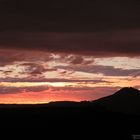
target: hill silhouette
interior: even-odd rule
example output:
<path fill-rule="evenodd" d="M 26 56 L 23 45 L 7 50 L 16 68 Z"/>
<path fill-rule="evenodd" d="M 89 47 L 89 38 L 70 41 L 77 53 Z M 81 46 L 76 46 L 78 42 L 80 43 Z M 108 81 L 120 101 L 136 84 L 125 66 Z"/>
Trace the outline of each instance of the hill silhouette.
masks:
<path fill-rule="evenodd" d="M 121 89 L 113 94 L 109 96 L 104 97 L 94 101 L 83 101 L 79 102 L 69 101 L 62 101 L 52 102 L 45 104 L 19 104 L 21 105 L 13 104 L 1 104 L 0 106 L 0 110 L 7 109 L 40 109 L 45 108 L 46 110 L 50 108 L 52 108 L 55 110 L 54 108 L 60 109 L 65 108 L 73 108 L 73 109 L 78 107 L 82 108 L 86 108 L 98 111 L 110 111 L 115 112 L 128 113 L 134 115 L 140 115 L 140 91 L 137 89 L 130 87 L 125 87 Z"/>
<path fill-rule="evenodd" d="M 0 105 L 0 127 L 3 128 L 42 128 L 48 129 L 53 128 L 57 128 L 57 132 L 61 127 L 61 131 L 69 130 L 72 136 L 74 130 L 77 132 L 77 130 L 84 133 L 78 133 L 81 136 L 87 132 L 88 135 L 92 134 L 92 138 L 96 134 L 106 133 L 112 139 L 122 139 L 121 135 L 125 136 L 129 136 L 124 138 L 125 139 L 131 138 L 132 134 L 140 134 L 139 130 L 140 122 L 140 91 L 133 88 L 123 88 L 111 95 L 94 101 L 70 102 L 71 101 L 53 102 L 47 104 L 27 105 Z M 115 136 L 111 137 L 113 133 Z M 107 139 L 108 137 L 103 136 Z"/>
<path fill-rule="evenodd" d="M 104 97 L 94 101 L 83 101 L 79 102 L 69 101 L 62 101 L 52 102 L 45 104 L 24 104 L 16 105 L 18 104 L 1 104 L 0 106 L 0 110 L 7 109 L 37 109 L 46 108 L 46 110 L 50 108 L 75 108 L 79 107 L 82 108 L 86 108 L 98 111 L 103 111 L 103 110 L 115 112 L 127 113 L 136 115 L 140 115 L 140 91 L 137 89 L 130 87 L 125 87 L 121 89 L 113 94 L 109 96 Z"/>
<path fill-rule="evenodd" d="M 114 94 L 106 97 L 104 97 L 98 100 L 92 102 L 95 102 L 105 107 L 105 108 L 115 112 L 120 112 L 124 113 L 135 114 L 140 115 L 140 91 L 134 88 L 130 87 L 127 87 L 123 88 L 118 91 Z"/>

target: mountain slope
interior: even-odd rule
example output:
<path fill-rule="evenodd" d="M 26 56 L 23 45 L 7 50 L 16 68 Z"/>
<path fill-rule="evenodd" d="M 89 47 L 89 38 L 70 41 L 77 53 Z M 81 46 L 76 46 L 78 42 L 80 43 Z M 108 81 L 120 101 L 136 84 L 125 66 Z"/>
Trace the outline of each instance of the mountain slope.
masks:
<path fill-rule="evenodd" d="M 112 111 L 117 112 L 127 113 L 134 114 L 139 114 L 140 116 L 140 91 L 134 88 L 130 87 L 127 87 L 123 88 L 118 91 L 114 94 L 100 99 L 92 102 L 99 104 Z"/>

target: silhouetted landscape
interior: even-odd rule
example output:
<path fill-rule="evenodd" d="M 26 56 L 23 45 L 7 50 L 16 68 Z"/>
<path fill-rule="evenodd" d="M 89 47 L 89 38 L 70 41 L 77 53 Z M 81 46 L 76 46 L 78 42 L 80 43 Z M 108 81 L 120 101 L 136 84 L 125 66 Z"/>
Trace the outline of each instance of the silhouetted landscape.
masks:
<path fill-rule="evenodd" d="M 18 127 L 16 128 L 27 127 L 31 128 L 34 127 L 42 127 L 40 128 L 46 127 L 46 128 L 54 125 L 58 127 L 59 126 L 71 126 L 78 129 L 82 129 L 87 128 L 91 126 L 97 131 L 106 131 L 106 127 L 108 127 L 107 130 L 109 131 L 113 129 L 115 133 L 117 129 L 117 132 L 118 136 L 123 133 L 124 134 L 133 134 L 138 133 L 140 124 L 140 91 L 136 89 L 129 87 L 131 88 L 124 88 L 120 90 L 114 94 L 100 99 L 95 101 L 89 102 L 90 101 L 74 102 L 63 101 L 61 102 L 52 102 L 48 104 L 26 105 L 0 105 L 0 121 L 1 127 L 11 128 L 12 127 Z M 83 128 L 80 127 L 83 126 Z"/>
<path fill-rule="evenodd" d="M 43 139 L 48 139 L 48 136 L 52 131 L 51 140 L 53 136 L 61 140 L 63 135 L 67 139 L 75 140 L 77 135 L 77 139 L 94 140 L 98 140 L 100 136 L 105 140 L 112 139 L 122 140 L 135 139 L 134 135 L 138 135 L 140 140 L 140 1 L 130 0 L 72 0 L 68 1 L 64 0 L 0 0 L 0 128 L 6 128 L 6 136 L 10 136 L 7 130 L 14 130 L 14 134 L 18 135 L 14 128 L 19 128 L 18 130 L 24 133 L 23 135 L 19 135 L 19 140 L 24 136 L 26 130 L 29 128 L 29 133 L 34 129 L 45 130 Z M 55 133 L 59 131 L 59 136 Z M 23 132 L 21 128 L 25 128 Z"/>

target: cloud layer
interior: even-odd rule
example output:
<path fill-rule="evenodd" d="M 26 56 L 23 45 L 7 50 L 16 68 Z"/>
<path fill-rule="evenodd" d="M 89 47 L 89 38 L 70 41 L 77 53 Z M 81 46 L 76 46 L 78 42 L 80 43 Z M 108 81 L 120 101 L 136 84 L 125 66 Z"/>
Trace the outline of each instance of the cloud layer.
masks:
<path fill-rule="evenodd" d="M 140 14 L 139 2 L 134 0 L 132 1 L 124 0 L 118 1 L 120 0 L 106 0 L 94 1 L 90 0 L 83 2 L 76 0 L 72 0 L 69 2 L 62 0 L 59 1 L 55 0 L 51 1 L 41 0 L 36 2 L 32 0 L 21 0 L 20 2 L 17 0 L 2 0 L 0 3 L 0 15 L 1 19 L 0 26 L 0 48 L 11 48 L 27 50 L 36 50 L 49 52 L 70 53 L 100 56 L 100 57 L 105 56 L 138 56 L 140 53 L 140 19 L 139 12 Z"/>
<path fill-rule="evenodd" d="M 112 66 L 108 66 L 96 65 L 90 65 L 85 67 L 84 65 L 80 66 L 57 66 L 57 68 L 61 68 L 63 69 L 76 71 L 89 73 L 98 74 L 99 74 L 99 73 L 104 75 L 105 76 L 128 76 L 135 75 L 135 73 L 137 77 L 137 73 L 139 76 L 140 69 L 128 69 L 116 68 Z"/>
<path fill-rule="evenodd" d="M 72 33 L 49 33 L 37 32 L 31 33 L 25 32 L 27 33 L 21 32 L 1 32 L 0 35 L 0 48 L 7 49 L 26 50 L 30 50 L 43 51 L 57 53 L 70 53 L 86 55 L 92 55 L 100 57 L 111 56 L 139 56 L 140 54 L 140 29 L 130 29 L 128 30 L 116 30 L 108 31 L 96 32 L 88 33 L 90 32 Z"/>
<path fill-rule="evenodd" d="M 86 99 L 89 100 L 95 99 L 112 93 L 120 87 L 132 85 L 138 87 L 139 87 L 140 65 L 139 67 L 140 51 L 140 5 L 139 1 L 117 0 L 102 0 L 98 1 L 88 0 L 84 1 L 74 0 L 69 1 L 61 0 L 53 0 L 49 1 L 43 0 L 38 1 L 30 0 L 0 0 L 0 64 L 0 102 L 18 102 L 25 101 L 42 102 L 54 100 L 75 100 L 77 101 Z M 122 59 L 123 56 L 127 59 Z M 111 60 L 107 60 L 108 57 Z"/>
<path fill-rule="evenodd" d="M 88 0 L 84 1 L 74 0 L 69 1 L 61 0 L 57 1 L 57 0 L 48 1 L 44 0 L 37 1 L 31 0 L 3 0 L 0 3 L 0 15 L 1 19 L 0 28 L 1 31 L 9 30 L 36 31 L 96 31 L 112 29 L 139 27 L 140 23 L 139 16 L 140 9 L 139 8 L 139 1 L 117 0 L 111 1 L 113 0 L 105 0 L 107 1 L 102 0 L 98 1 Z"/>

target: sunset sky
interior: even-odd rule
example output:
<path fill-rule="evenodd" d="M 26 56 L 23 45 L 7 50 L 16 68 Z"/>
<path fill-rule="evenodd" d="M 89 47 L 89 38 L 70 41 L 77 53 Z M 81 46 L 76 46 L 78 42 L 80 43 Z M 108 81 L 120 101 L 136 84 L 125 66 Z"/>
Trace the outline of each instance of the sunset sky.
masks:
<path fill-rule="evenodd" d="M 48 1 L 42 0 L 35 2 L 32 0 L 0 0 L 0 103 L 15 103 L 19 104 L 34 103 L 47 103 L 53 101 L 59 101 L 68 100 L 72 101 L 93 100 L 112 94 L 116 91 L 123 87 L 131 86 L 140 89 L 140 16 L 139 18 L 140 8 L 137 3 L 133 1 L 129 2 L 116 0 L 112 2 L 111 0 L 96 2 L 87 0 L 85 3 L 80 1 L 80 3 L 75 1 L 66 2 L 62 0 L 58 1 Z"/>

